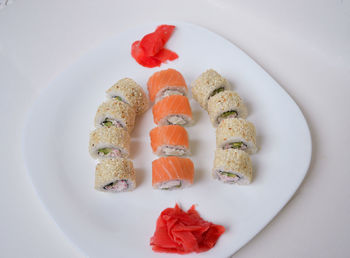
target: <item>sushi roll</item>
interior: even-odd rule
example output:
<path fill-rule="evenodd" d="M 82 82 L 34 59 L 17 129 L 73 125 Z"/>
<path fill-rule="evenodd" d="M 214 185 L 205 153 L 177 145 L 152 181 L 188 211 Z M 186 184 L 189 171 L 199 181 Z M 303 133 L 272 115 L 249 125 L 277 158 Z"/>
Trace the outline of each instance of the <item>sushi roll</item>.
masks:
<path fill-rule="evenodd" d="M 151 145 L 153 152 L 154 153 L 159 156 L 166 155 L 164 156 L 169 156 L 173 155 L 176 156 L 189 155 L 189 143 L 187 131 L 182 127 L 178 125 L 167 125 L 165 126 L 159 126 L 154 128 L 150 131 L 150 135 Z"/>
<path fill-rule="evenodd" d="M 109 101 L 102 103 L 99 107 L 96 114 L 95 119 L 95 126 L 98 127 L 104 126 L 109 127 L 113 126 L 123 128 L 131 133 L 134 127 L 136 114 L 134 109 L 127 104 L 121 101 L 109 100 Z"/>
<path fill-rule="evenodd" d="M 90 138 L 89 148 L 91 156 L 96 159 L 96 158 L 100 159 L 113 158 L 125 158 L 129 156 L 129 150 L 130 138 L 129 133 L 125 130 L 121 128 L 113 127 L 101 127 L 96 129 L 91 133 Z"/>
<path fill-rule="evenodd" d="M 245 119 L 239 118 L 230 118 L 222 120 L 222 121 L 217 128 L 216 133 L 216 144 L 217 148 L 224 149 L 237 149 L 245 151 L 250 154 L 256 153 L 257 149 L 256 144 L 256 133 L 254 125 L 250 122 L 246 121 Z"/>
<path fill-rule="evenodd" d="M 210 119 L 214 127 L 217 127 L 223 119 L 230 118 L 247 118 L 247 109 L 242 100 L 236 92 L 229 90 L 225 91 L 218 93 L 214 96 L 209 99 L 208 104 L 208 111 Z"/>
<path fill-rule="evenodd" d="M 173 95 L 164 98 L 158 102 L 154 105 L 152 110 L 155 124 L 160 126 L 165 125 L 169 125 L 174 124 L 186 126 L 191 124 L 192 120 L 192 113 L 191 109 L 190 104 L 187 97 L 179 95 Z"/>
<path fill-rule="evenodd" d="M 143 113 L 148 109 L 149 105 L 148 99 L 142 87 L 138 85 L 135 81 L 129 78 L 123 78 L 106 91 L 108 98 L 117 100 L 122 101 L 130 105 L 135 111 L 137 116 Z"/>
<path fill-rule="evenodd" d="M 212 174 L 214 178 L 225 183 L 235 183 L 241 185 L 249 184 L 252 180 L 252 166 L 251 161 L 249 155 L 245 152 L 240 150 L 230 149 L 225 150 L 217 149 L 215 153 L 214 165 Z"/>
<path fill-rule="evenodd" d="M 187 86 L 185 81 L 181 73 L 174 69 L 170 69 L 159 71 L 153 74 L 149 79 L 147 84 L 150 98 L 152 102 L 161 100 L 162 98 L 173 95 L 180 95 L 187 96 Z"/>
<path fill-rule="evenodd" d="M 194 173 L 194 166 L 191 160 L 187 158 L 182 158 L 174 156 L 168 157 L 162 157 L 152 162 L 152 184 L 153 188 L 158 189 L 167 190 L 180 189 L 190 185 L 193 183 Z"/>
<path fill-rule="evenodd" d="M 99 191 L 108 192 L 119 192 L 132 191 L 136 186 L 136 179 L 132 161 L 124 158 L 120 158 L 118 159 L 106 159 L 97 164 L 95 174 L 95 189 Z"/>
<path fill-rule="evenodd" d="M 198 102 L 203 109 L 207 110 L 207 108 L 208 100 L 213 96 L 220 92 L 227 90 L 231 87 L 230 86 L 229 82 L 213 69 L 210 69 L 200 75 L 191 85 L 191 89 L 193 98 Z"/>

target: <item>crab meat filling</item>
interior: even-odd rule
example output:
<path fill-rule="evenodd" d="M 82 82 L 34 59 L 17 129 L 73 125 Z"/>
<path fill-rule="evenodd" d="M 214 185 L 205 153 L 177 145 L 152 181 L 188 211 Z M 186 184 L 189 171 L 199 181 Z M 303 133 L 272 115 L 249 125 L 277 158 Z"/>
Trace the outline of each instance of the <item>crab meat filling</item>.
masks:
<path fill-rule="evenodd" d="M 173 89 L 168 89 L 164 90 L 161 94 L 161 95 L 163 98 L 166 97 L 174 95 L 180 95 L 184 96 L 184 93 L 179 90 Z"/>
<path fill-rule="evenodd" d="M 116 192 L 120 192 L 125 191 L 128 189 L 128 184 L 127 180 L 117 180 L 103 187 L 103 189 L 110 191 Z"/>
<path fill-rule="evenodd" d="M 101 121 L 101 125 L 104 126 L 109 127 L 114 126 L 120 128 L 124 128 L 124 125 L 120 122 L 116 120 L 108 118 L 106 118 L 102 123 Z"/>
<path fill-rule="evenodd" d="M 242 142 L 231 142 L 233 143 L 228 143 L 223 146 L 223 149 L 232 149 L 230 148 L 234 149 L 245 150 L 248 148 L 246 144 Z"/>
<path fill-rule="evenodd" d="M 170 117 L 166 120 L 168 120 L 168 124 L 171 125 L 173 124 L 178 125 L 183 125 L 187 123 L 185 119 L 182 117 L 178 115 L 175 115 Z"/>
<path fill-rule="evenodd" d="M 118 157 L 122 157 L 122 154 L 120 150 L 115 148 L 102 148 L 98 150 L 98 155 L 100 156 L 113 158 Z"/>
<path fill-rule="evenodd" d="M 163 183 L 158 187 L 163 190 L 168 190 L 173 189 L 180 188 L 182 184 L 180 180 L 171 180 L 173 181 L 168 181 Z"/>
<path fill-rule="evenodd" d="M 164 155 L 169 155 L 167 156 L 176 155 L 174 156 L 180 155 L 184 155 L 185 153 L 185 151 L 183 147 L 175 146 L 167 146 L 163 147 L 162 151 Z"/>
<path fill-rule="evenodd" d="M 235 183 L 239 181 L 241 177 L 238 175 L 232 172 L 221 171 L 217 171 L 217 175 L 219 179 L 220 180 L 224 182 L 233 183 Z"/>

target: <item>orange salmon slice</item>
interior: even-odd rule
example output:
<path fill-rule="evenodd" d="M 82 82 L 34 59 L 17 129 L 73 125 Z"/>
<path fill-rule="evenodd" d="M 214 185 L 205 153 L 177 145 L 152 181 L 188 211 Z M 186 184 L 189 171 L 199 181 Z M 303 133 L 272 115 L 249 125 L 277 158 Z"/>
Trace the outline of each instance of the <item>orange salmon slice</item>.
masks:
<path fill-rule="evenodd" d="M 192 161 L 188 158 L 182 158 L 174 156 L 168 157 L 162 157 L 153 161 L 152 164 L 152 186 L 153 186 L 159 183 L 166 182 L 172 180 L 182 180 L 190 182 L 192 185 L 194 176 L 194 166 Z"/>
<path fill-rule="evenodd" d="M 157 125 L 162 119 L 169 115 L 185 115 L 191 118 L 192 118 L 192 113 L 191 109 L 190 104 L 187 97 L 180 95 L 174 95 L 166 97 L 155 104 L 152 109 L 154 121 Z"/>
<path fill-rule="evenodd" d="M 180 87 L 184 88 L 184 92 L 187 92 L 187 86 L 185 81 L 184 78 L 181 73 L 174 69 L 169 69 L 160 71 L 153 74 L 149 79 L 147 83 L 150 99 L 154 103 L 157 93 L 160 91 L 164 88 L 173 86 Z"/>
<path fill-rule="evenodd" d="M 177 125 L 167 125 L 165 126 L 159 126 L 154 128 L 150 131 L 150 135 L 151 145 L 153 152 L 156 152 L 158 147 L 165 145 L 179 146 L 183 146 L 187 148 L 188 150 L 189 144 L 188 135 L 186 130 L 181 126 Z"/>

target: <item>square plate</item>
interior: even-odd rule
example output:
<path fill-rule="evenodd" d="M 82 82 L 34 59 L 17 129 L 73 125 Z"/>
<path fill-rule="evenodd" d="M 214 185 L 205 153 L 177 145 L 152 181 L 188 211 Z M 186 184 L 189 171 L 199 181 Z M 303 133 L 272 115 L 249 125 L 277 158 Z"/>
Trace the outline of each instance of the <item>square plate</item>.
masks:
<path fill-rule="evenodd" d="M 225 39 L 199 26 L 182 22 L 171 22 L 177 29 L 166 46 L 179 54 L 179 59 L 155 69 L 143 68 L 129 55 L 132 42 L 153 31 L 158 24 L 149 24 L 121 33 L 79 59 L 44 90 L 30 112 L 24 134 L 24 155 L 28 171 L 39 197 L 60 228 L 89 257 L 103 257 L 114 255 L 121 257 L 163 257 L 172 255 L 154 253 L 149 245 L 149 239 L 153 234 L 157 217 L 163 209 L 174 206 L 177 201 L 186 211 L 192 204 L 197 204 L 197 209 L 203 218 L 226 227 L 226 231 L 213 249 L 205 253 L 188 255 L 206 257 L 226 257 L 233 254 L 261 230 L 275 216 L 294 194 L 307 172 L 311 156 L 311 139 L 307 124 L 299 108 L 283 89 L 258 65 L 240 49 Z M 154 126 L 151 109 L 137 119 L 131 142 L 131 155 L 137 176 L 137 188 L 132 192 L 117 194 L 104 193 L 94 190 L 94 178 L 95 162 L 88 154 L 89 133 L 93 128 L 93 121 L 97 108 L 105 99 L 105 91 L 118 80 L 124 77 L 131 77 L 146 89 L 146 82 L 154 72 L 169 67 L 175 68 L 183 74 L 188 84 L 206 69 L 213 68 L 228 79 L 247 105 L 249 114 L 248 119 L 256 125 L 259 152 L 252 156 L 254 171 L 254 180 L 249 186 L 226 185 L 212 179 L 211 172 L 215 147 L 215 129 L 211 126 L 207 113 L 189 96 L 196 123 L 187 129 L 190 137 L 191 158 L 195 166 L 195 180 L 193 186 L 179 191 L 162 191 L 151 189 L 151 161 L 157 158 L 151 151 L 148 133 Z"/>

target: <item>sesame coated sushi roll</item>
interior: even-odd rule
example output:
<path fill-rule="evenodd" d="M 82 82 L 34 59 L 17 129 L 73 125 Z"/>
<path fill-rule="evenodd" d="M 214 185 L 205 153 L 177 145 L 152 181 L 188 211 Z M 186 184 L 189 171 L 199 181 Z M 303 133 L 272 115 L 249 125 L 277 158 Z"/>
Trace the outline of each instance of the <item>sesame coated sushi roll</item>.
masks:
<path fill-rule="evenodd" d="M 216 149 L 214 163 L 213 174 L 212 174 L 214 178 L 225 183 L 235 183 L 241 185 L 249 184 L 252 180 L 252 166 L 251 161 L 249 155 L 245 152 L 240 150 L 230 149 L 224 150 L 220 149 Z"/>
<path fill-rule="evenodd" d="M 231 87 L 230 86 L 229 82 L 213 69 L 210 69 L 200 75 L 191 85 L 191 89 L 193 98 L 198 102 L 203 109 L 207 110 L 207 108 L 208 100 L 213 96 L 222 91 L 227 90 Z"/>
<path fill-rule="evenodd" d="M 153 74 L 149 79 L 147 84 L 150 98 L 152 102 L 161 100 L 163 98 L 172 95 L 180 95 L 187 96 L 187 86 L 185 81 L 181 73 L 174 69 L 170 69 L 159 71 Z"/>
<path fill-rule="evenodd" d="M 168 157 L 162 157 L 152 162 L 152 184 L 153 188 L 167 190 L 180 189 L 190 185 L 193 183 L 194 173 L 194 166 L 191 160 L 187 158 L 182 158 L 174 156 Z"/>
<path fill-rule="evenodd" d="M 121 192 L 132 191 L 136 186 L 135 174 L 132 161 L 124 158 L 117 159 L 107 159 L 103 160 L 96 166 L 95 177 L 95 189 L 99 191 L 108 192 Z"/>
<path fill-rule="evenodd" d="M 109 100 L 109 101 L 102 103 L 99 107 L 96 114 L 95 119 L 95 126 L 98 127 L 104 126 L 109 127 L 113 126 L 122 128 L 126 130 L 131 133 L 134 127 L 136 114 L 134 109 L 127 104 L 121 101 L 113 100 Z"/>
<path fill-rule="evenodd" d="M 129 150 L 130 138 L 129 133 L 125 130 L 121 128 L 113 127 L 101 127 L 96 129 L 91 133 L 90 138 L 89 149 L 90 153 L 93 158 L 103 159 L 110 158 L 125 158 L 129 156 Z"/>
<path fill-rule="evenodd" d="M 219 93 L 209 99 L 208 104 L 208 111 L 210 119 L 214 127 L 217 127 L 223 119 L 232 118 L 247 118 L 247 109 L 245 105 L 242 100 L 236 92 L 228 90 L 224 91 Z"/>
<path fill-rule="evenodd" d="M 168 156 L 172 155 L 176 156 L 180 156 L 189 154 L 189 141 L 187 132 L 182 126 L 176 125 L 167 125 L 165 126 L 159 126 L 154 128 L 150 131 L 150 135 L 151 145 L 153 152 L 154 153 L 159 156 L 163 155 Z"/>
<path fill-rule="evenodd" d="M 191 109 L 190 104 L 187 97 L 179 95 L 173 95 L 164 98 L 158 102 L 154 105 L 152 110 L 155 124 L 160 125 L 158 126 L 174 124 L 186 126 L 191 124 L 192 120 L 192 113 Z"/>
<path fill-rule="evenodd" d="M 142 87 L 138 85 L 135 81 L 129 78 L 125 78 L 120 80 L 109 89 L 106 91 L 108 98 L 119 100 L 124 102 L 130 105 L 135 111 L 137 116 L 143 113 L 148 109 L 149 105 L 148 99 L 146 94 L 142 88 Z"/>
<path fill-rule="evenodd" d="M 221 122 L 217 128 L 216 133 L 216 144 L 217 148 L 226 149 L 237 149 L 245 151 L 250 154 L 254 154 L 257 150 L 256 143 L 256 133 L 254 125 L 250 122 L 246 121 L 245 119 L 239 118 L 229 118 L 221 121 Z"/>

